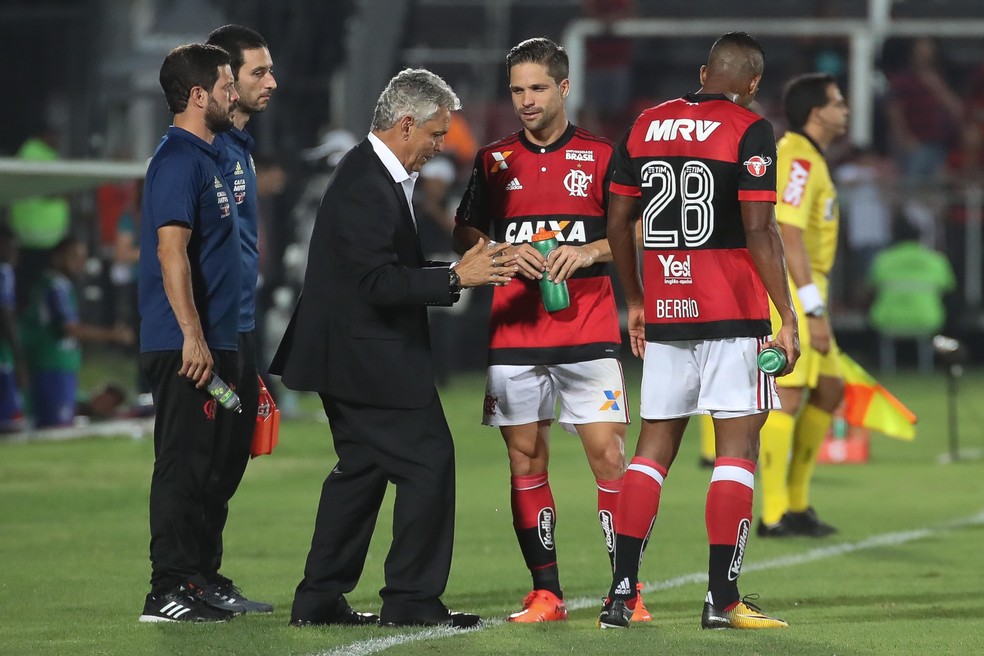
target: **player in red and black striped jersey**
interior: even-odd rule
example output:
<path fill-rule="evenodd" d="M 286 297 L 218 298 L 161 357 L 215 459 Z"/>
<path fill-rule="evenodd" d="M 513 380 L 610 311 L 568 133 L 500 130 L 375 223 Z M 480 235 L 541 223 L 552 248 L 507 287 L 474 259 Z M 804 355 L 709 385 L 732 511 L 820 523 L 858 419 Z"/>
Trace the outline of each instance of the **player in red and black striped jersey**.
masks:
<path fill-rule="evenodd" d="M 455 247 L 462 253 L 483 238 L 510 243 L 506 256 L 515 258 L 520 275 L 494 291 L 491 311 L 489 361 L 483 424 L 499 427 L 509 453 L 514 525 L 522 552 L 533 579 L 533 589 L 520 610 L 508 619 L 515 622 L 559 621 L 566 618 L 554 546 L 555 507 L 547 476 L 550 425 L 555 419 L 580 436 L 598 487 L 598 513 L 611 558 L 614 547 L 614 514 L 624 469 L 624 433 L 628 419 L 621 366 L 617 358 L 621 339 L 612 284 L 606 265 L 612 259 L 606 236 L 606 211 L 612 143 L 569 124 L 563 103 L 569 89 L 567 52 L 546 38 L 520 42 L 507 56 L 511 95 L 524 129 L 479 150 L 470 183 L 456 214 Z M 538 286 L 542 277 L 568 285 L 570 304 L 566 309 L 548 313 Z M 555 233 L 561 245 L 545 257 L 529 242 L 541 228 Z M 640 602 L 636 621 L 652 619 Z"/>
<path fill-rule="evenodd" d="M 727 33 L 716 41 L 700 73 L 701 91 L 647 110 L 641 114 L 614 155 L 608 236 L 629 309 L 629 334 L 633 352 L 644 359 L 640 438 L 624 479 L 617 514 L 615 577 L 599 621 L 603 627 L 627 627 L 642 547 L 655 521 L 663 482 L 675 457 L 690 415 L 712 414 L 717 437 L 717 456 L 707 497 L 706 520 L 710 548 L 709 581 L 702 622 L 704 628 L 768 628 L 786 626 L 784 621 L 767 617 L 740 597 L 737 584 L 750 527 L 759 430 L 777 399 L 774 382 L 756 369 L 757 351 L 771 343 L 768 298 L 772 297 L 784 321 L 775 341 L 789 356 L 785 373 L 791 371 L 799 352 L 796 324 L 774 212 L 776 143 L 770 123 L 747 109 L 756 94 L 765 64 L 761 46 L 746 33 Z M 637 271 L 635 221 L 641 215 L 644 285 Z"/>
<path fill-rule="evenodd" d="M 544 308 L 538 284 L 543 259 L 532 247 L 516 252 L 527 252 L 525 275 L 494 291 L 491 317 L 489 362 L 493 365 L 560 364 L 617 356 L 621 341 L 612 284 L 606 263 L 611 260 L 607 244 L 605 211 L 612 143 L 565 122 L 564 126 L 551 142 L 543 145 L 533 142 L 524 130 L 481 148 L 476 158 L 475 169 L 456 216 L 457 235 L 463 245 L 470 238 L 489 235 L 493 241 L 527 245 L 539 229 L 555 232 L 564 249 L 558 249 L 557 280 L 567 280 L 572 306 L 558 313 L 550 313 Z"/>

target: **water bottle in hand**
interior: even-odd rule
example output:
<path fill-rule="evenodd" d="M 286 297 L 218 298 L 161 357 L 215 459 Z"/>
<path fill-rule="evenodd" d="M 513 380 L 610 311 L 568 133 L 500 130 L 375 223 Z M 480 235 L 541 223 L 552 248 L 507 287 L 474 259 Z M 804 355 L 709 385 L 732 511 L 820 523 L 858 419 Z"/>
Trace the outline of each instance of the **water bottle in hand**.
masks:
<path fill-rule="evenodd" d="M 237 413 L 242 413 L 242 408 L 240 400 L 237 394 L 220 378 L 213 371 L 211 378 L 207 385 L 207 389 L 210 395 L 220 404 L 225 408 L 233 411 Z"/>
<path fill-rule="evenodd" d="M 760 351 L 757 357 L 757 367 L 764 373 L 775 376 L 780 373 L 785 369 L 787 362 L 787 357 L 782 349 L 777 347 L 770 347 Z"/>
<path fill-rule="evenodd" d="M 569 307 L 570 301 L 568 289 L 566 280 L 559 283 L 550 281 L 545 272 L 539 282 L 544 306 L 548 312 L 555 312 Z M 532 238 L 532 244 L 544 258 L 548 258 L 551 252 L 560 246 L 555 233 L 541 228 Z"/>

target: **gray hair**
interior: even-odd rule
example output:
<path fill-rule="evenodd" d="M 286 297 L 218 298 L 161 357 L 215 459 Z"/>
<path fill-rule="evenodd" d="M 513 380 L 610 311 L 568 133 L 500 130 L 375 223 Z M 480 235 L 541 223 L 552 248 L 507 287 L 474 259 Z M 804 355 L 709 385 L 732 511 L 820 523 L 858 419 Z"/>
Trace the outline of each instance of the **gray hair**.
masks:
<path fill-rule="evenodd" d="M 395 126 L 401 117 L 410 115 L 416 122 L 422 123 L 433 118 L 442 107 L 455 112 L 461 108 L 460 100 L 448 84 L 439 76 L 425 69 L 405 69 L 391 79 L 377 101 L 371 126 L 371 131 L 385 131 Z"/>

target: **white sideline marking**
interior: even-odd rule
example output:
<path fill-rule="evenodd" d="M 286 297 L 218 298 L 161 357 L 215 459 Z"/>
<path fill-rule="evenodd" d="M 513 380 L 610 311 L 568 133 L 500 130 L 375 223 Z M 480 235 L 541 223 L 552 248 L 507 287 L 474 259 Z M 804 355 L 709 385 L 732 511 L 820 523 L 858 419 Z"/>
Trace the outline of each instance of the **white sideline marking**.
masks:
<path fill-rule="evenodd" d="M 878 535 L 853 543 L 846 543 L 814 548 L 802 553 L 785 556 L 743 566 L 742 573 L 788 567 L 873 548 L 900 545 L 948 531 L 984 523 L 984 510 L 974 515 L 949 521 L 937 526 Z M 399 633 L 340 646 L 312 656 L 366 656 L 383 651 L 391 647 L 419 641 L 445 638 L 486 629 L 503 624 L 504 620 L 487 620 L 473 629 L 455 629 L 448 627 L 429 628 L 410 633 Z M 706 572 L 688 574 L 658 582 L 644 584 L 644 592 L 665 590 L 698 583 L 706 583 L 707 576 Z M 566 601 L 569 610 L 577 610 L 600 605 L 600 597 L 581 597 Z"/>
<path fill-rule="evenodd" d="M 449 627 L 435 627 L 427 628 L 411 633 L 396 633 L 383 637 L 373 638 L 348 645 L 340 646 L 325 652 L 320 652 L 315 656 L 364 656 L 380 652 L 394 646 L 420 641 L 444 638 L 479 631 L 505 622 L 501 620 L 492 620 L 484 622 L 477 627 L 466 629 L 457 629 Z"/>

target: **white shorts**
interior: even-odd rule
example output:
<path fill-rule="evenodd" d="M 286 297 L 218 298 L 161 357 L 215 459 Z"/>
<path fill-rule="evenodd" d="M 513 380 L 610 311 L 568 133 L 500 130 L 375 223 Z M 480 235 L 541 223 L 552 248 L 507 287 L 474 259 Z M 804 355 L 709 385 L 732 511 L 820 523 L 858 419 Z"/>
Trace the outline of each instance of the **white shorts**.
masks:
<path fill-rule="evenodd" d="M 557 419 L 567 431 L 577 434 L 573 427 L 580 424 L 603 422 L 629 423 L 624 392 L 624 379 L 620 362 L 614 357 L 577 363 L 553 365 L 493 365 L 488 368 L 486 391 L 482 424 L 492 426 L 510 426 Z M 556 412 L 558 399 L 560 403 L 559 419 Z"/>
<path fill-rule="evenodd" d="M 761 373 L 756 364 L 757 354 L 768 338 L 744 337 L 737 338 L 646 343 L 641 394 L 641 416 L 646 419 L 658 420 L 705 414 L 720 418 L 745 416 L 779 408 L 779 401 L 774 377 Z"/>

